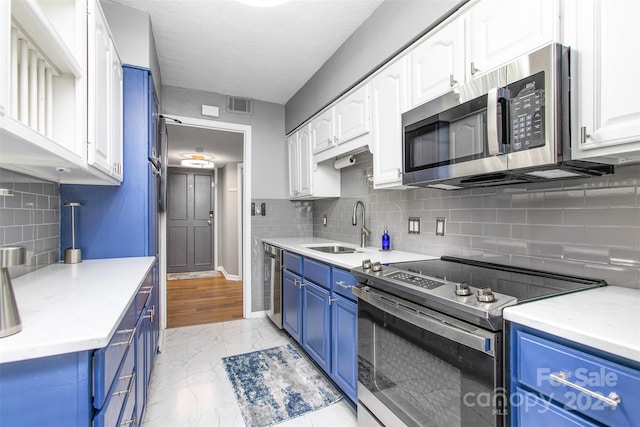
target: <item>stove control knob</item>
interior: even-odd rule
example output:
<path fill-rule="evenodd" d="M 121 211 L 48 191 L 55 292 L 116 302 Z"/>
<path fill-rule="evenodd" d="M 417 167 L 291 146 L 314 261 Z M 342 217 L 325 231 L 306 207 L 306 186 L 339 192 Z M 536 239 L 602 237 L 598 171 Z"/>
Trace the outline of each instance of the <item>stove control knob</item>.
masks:
<path fill-rule="evenodd" d="M 455 286 L 455 294 L 458 296 L 467 296 L 471 294 L 471 290 L 466 282 L 462 282 L 460 283 L 456 283 Z"/>
<path fill-rule="evenodd" d="M 363 270 L 367 270 L 372 268 L 372 263 L 370 259 L 367 259 L 362 261 L 362 266 Z"/>
<path fill-rule="evenodd" d="M 494 301 L 495 300 L 495 296 L 492 292 L 491 288 L 487 287 L 479 289 L 478 288 L 476 296 L 478 301 L 481 302 L 489 303 Z"/>
<path fill-rule="evenodd" d="M 374 272 L 378 272 L 382 271 L 382 266 L 380 262 L 374 262 L 372 265 L 372 271 Z"/>

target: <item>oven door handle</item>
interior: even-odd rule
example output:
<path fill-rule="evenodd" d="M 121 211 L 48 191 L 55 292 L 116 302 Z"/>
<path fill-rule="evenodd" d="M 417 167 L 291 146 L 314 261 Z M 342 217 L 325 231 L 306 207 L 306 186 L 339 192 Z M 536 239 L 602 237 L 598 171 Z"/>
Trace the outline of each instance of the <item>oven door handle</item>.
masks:
<path fill-rule="evenodd" d="M 494 357 L 495 353 L 496 334 L 463 323 L 458 320 L 429 309 L 422 307 L 413 307 L 414 304 L 397 300 L 391 296 L 383 295 L 365 286 L 354 286 L 351 291 L 362 300 L 398 318 L 423 329 Z"/>

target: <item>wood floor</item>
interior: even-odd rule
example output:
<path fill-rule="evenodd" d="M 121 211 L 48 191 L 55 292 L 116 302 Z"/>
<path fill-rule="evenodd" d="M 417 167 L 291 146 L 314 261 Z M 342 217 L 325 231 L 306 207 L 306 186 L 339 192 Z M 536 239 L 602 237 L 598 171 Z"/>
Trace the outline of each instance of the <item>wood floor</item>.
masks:
<path fill-rule="evenodd" d="M 243 318 L 243 282 L 226 280 L 223 276 L 213 278 L 205 278 L 167 281 L 167 327 L 172 328 L 218 322 Z"/>

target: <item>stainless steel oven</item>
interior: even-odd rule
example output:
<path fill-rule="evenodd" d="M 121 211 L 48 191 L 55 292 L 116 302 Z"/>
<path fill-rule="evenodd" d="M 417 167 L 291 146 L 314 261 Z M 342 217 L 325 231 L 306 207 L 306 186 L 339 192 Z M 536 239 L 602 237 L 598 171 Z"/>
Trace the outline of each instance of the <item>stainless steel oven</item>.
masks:
<path fill-rule="evenodd" d="M 282 312 L 282 249 L 267 243 L 263 243 L 264 254 L 263 273 L 263 282 L 265 310 L 268 316 L 278 328 L 282 329 L 283 325 Z"/>
<path fill-rule="evenodd" d="M 362 266 L 351 270 L 360 284 L 352 289 L 358 298 L 358 424 L 362 426 L 380 425 L 391 426 L 503 426 L 507 420 L 508 398 L 504 383 L 504 347 L 502 311 L 505 307 L 537 299 L 607 285 L 604 281 L 469 259 L 443 257 L 439 259 L 382 265 L 365 260 Z"/>
<path fill-rule="evenodd" d="M 375 417 L 385 426 L 493 426 L 500 425 L 503 394 L 493 392 L 502 388 L 501 334 L 481 329 L 435 311 L 418 306 L 408 301 L 365 286 L 353 289 L 358 296 L 358 376 L 359 420 L 361 411 L 371 410 Z M 482 399 L 482 404 L 475 403 Z"/>

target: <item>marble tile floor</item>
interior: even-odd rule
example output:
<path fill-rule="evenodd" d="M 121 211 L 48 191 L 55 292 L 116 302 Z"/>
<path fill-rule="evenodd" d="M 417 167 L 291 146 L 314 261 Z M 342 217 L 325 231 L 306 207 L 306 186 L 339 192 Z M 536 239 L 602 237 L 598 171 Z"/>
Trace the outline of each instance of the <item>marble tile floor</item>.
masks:
<path fill-rule="evenodd" d="M 222 357 L 278 346 L 291 342 L 291 338 L 277 328 L 266 318 L 238 320 L 166 330 L 162 352 L 157 356 L 150 384 L 147 406 L 142 427 L 226 427 L 245 426 L 230 383 L 222 365 Z M 356 427 L 356 413 L 344 399 L 333 405 L 278 424 L 278 427 Z"/>

